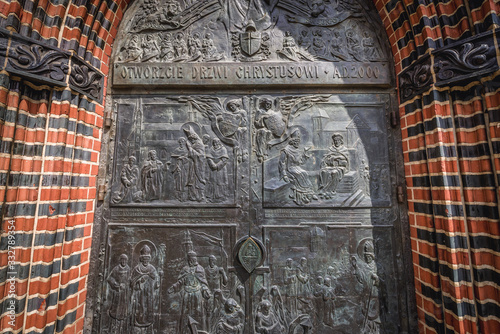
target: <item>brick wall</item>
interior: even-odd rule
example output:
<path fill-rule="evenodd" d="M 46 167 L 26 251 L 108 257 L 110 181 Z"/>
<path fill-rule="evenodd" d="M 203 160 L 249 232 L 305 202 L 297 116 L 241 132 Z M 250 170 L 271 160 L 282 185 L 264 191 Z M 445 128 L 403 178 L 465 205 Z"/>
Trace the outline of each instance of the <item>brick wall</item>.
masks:
<path fill-rule="evenodd" d="M 489 30 L 494 44 L 496 66 L 500 60 L 496 29 L 500 26 L 498 1 L 411 1 L 380 0 L 375 2 L 390 40 L 400 87 L 400 123 L 402 132 L 419 324 L 420 333 L 500 333 L 500 234 L 498 200 L 498 172 L 500 168 L 500 93 L 500 71 L 479 75 L 473 71 L 464 81 L 440 82 L 436 66 L 440 56 L 437 52 L 469 38 L 474 40 Z M 2 313 L 0 328 L 6 333 L 80 333 L 83 328 L 97 174 L 103 123 L 103 101 L 76 87 L 68 74 L 56 84 L 24 75 L 6 67 L 9 55 L 6 51 L 15 40 L 10 37 L 8 44 L 0 45 L 0 83 L 0 194 L 3 228 L 0 246 L 0 309 Z M 112 47 L 127 1 L 67 0 L 58 1 L 0 0 L 0 26 L 11 32 L 11 36 L 25 36 L 30 44 L 52 45 L 56 49 L 68 51 L 69 64 L 86 63 L 107 76 Z M 16 271 L 15 327 L 9 325 L 9 271 Z M 8 269 L 9 221 L 15 226 L 15 257 L 18 264 Z M 406 78 L 416 79 L 417 85 L 407 94 Z M 107 77 L 100 84 L 105 97 Z"/>
<path fill-rule="evenodd" d="M 18 77 L 4 70 L 0 75 L 0 133 L 2 138 L 0 153 L 0 197 L 2 208 L 3 229 L 7 232 L 10 220 L 15 220 L 15 256 L 19 264 L 10 270 L 7 266 L 7 233 L 3 233 L 0 251 L 0 308 L 3 314 L 0 326 L 2 333 L 77 333 L 83 330 L 92 227 L 96 195 L 96 182 L 103 123 L 103 103 L 89 98 L 68 87 L 58 87 Z M 127 2 L 118 4 L 111 1 L 28 1 L 0 1 L 0 26 L 20 35 L 72 52 L 107 75 L 112 44 Z M 17 297 L 15 326 L 10 326 L 7 308 L 9 287 L 6 277 L 8 271 L 17 273 L 16 293 Z"/>
<path fill-rule="evenodd" d="M 450 47 L 463 56 L 461 46 L 500 26 L 500 3 L 493 1 L 414 1 L 375 1 L 387 32 L 394 56 L 396 71 L 399 75 L 400 99 L 400 123 L 402 131 L 409 212 L 419 325 L 420 333 L 500 333 L 500 257 L 498 194 L 499 143 L 500 121 L 499 105 L 500 71 L 492 72 L 478 79 L 472 71 L 464 81 L 439 83 L 439 49 Z M 416 68 L 419 75 L 430 75 L 428 82 L 416 92 L 407 96 L 401 91 L 404 72 L 414 74 Z M 493 58 L 498 58 L 497 32 L 493 32 Z M 426 73 L 421 66 L 426 64 L 430 65 Z"/>

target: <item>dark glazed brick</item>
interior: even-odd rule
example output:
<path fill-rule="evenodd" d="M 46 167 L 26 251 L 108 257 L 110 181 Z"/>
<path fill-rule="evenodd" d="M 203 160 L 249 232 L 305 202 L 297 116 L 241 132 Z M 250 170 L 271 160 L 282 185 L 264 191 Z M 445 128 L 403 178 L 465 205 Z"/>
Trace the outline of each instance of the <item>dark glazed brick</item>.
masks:
<path fill-rule="evenodd" d="M 445 332 L 444 325 L 443 323 L 436 320 L 436 318 L 435 318 L 430 315 L 426 313 L 425 313 L 424 317 L 426 325 L 435 330 L 436 330 L 437 334 L 446 334 Z"/>
<path fill-rule="evenodd" d="M 476 316 L 475 307 L 473 303 L 469 303 L 465 301 L 459 302 L 457 302 L 447 296 L 443 295 L 443 304 L 446 309 L 452 312 L 459 317 L 470 316 L 470 317 L 474 317 Z"/>
<path fill-rule="evenodd" d="M 436 291 L 435 288 L 430 287 L 422 283 L 421 282 L 420 286 L 422 293 L 422 295 L 433 300 L 437 305 L 440 305 L 442 301 L 442 295 L 440 291 L 441 290 Z"/>
<path fill-rule="evenodd" d="M 76 320 L 76 311 L 77 313 L 76 309 L 75 311 L 66 314 L 63 319 L 58 319 L 56 322 L 56 330 L 57 332 L 61 332 L 69 325 L 73 324 Z"/>
<path fill-rule="evenodd" d="M 60 301 L 65 300 L 72 295 L 73 295 L 78 292 L 79 281 L 68 285 L 64 288 L 62 288 L 60 289 L 59 298 Z"/>
<path fill-rule="evenodd" d="M 67 270 L 73 267 L 80 265 L 81 261 L 81 254 L 73 254 L 67 258 L 62 260 L 63 265 L 62 266 L 62 270 Z"/>

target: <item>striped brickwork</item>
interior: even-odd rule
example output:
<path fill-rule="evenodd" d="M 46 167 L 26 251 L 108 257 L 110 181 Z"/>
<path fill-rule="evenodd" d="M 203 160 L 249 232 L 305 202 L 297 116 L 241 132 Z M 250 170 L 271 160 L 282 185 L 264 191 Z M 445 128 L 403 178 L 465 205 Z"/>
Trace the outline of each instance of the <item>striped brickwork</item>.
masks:
<path fill-rule="evenodd" d="M 390 40 L 401 88 L 401 74 L 416 70 L 424 76 L 426 64 L 431 76 L 419 78 L 426 84 L 408 97 L 400 90 L 400 112 L 409 212 L 419 325 L 420 333 L 500 333 L 500 232 L 498 199 L 499 145 L 498 141 L 499 127 L 499 70 L 476 79 L 472 72 L 468 80 L 438 85 L 437 67 L 439 50 L 500 28 L 500 4 L 496 1 L 375 1 Z M 498 43 L 493 50 L 494 54 L 492 63 L 498 64 Z M 498 40 L 496 31 L 491 40 Z"/>
<path fill-rule="evenodd" d="M 78 333 L 83 331 L 92 226 L 96 195 L 96 179 L 103 124 L 103 101 L 92 99 L 71 89 L 71 82 L 66 78 L 69 87 L 58 87 L 18 77 L 4 70 L 0 75 L 0 202 L 2 208 L 3 231 L 0 246 L 0 310 L 3 314 L 0 325 L 1 333 Z M 107 75 L 112 44 L 127 3 L 118 4 L 112 1 L 0 1 L 0 26 L 16 34 L 69 51 Z M 8 314 L 10 281 L 5 279 L 8 272 L 16 272 L 16 321 L 13 327 Z M 9 221 L 15 221 L 15 268 L 7 268 Z"/>
<path fill-rule="evenodd" d="M 375 3 L 387 32 L 393 53 L 396 72 L 400 76 L 420 62 L 430 65 L 431 75 L 417 93 L 400 100 L 400 111 L 416 289 L 420 333 L 500 333 L 500 241 L 498 201 L 500 158 L 500 71 L 458 83 L 437 86 L 433 52 L 500 27 L 500 3 L 496 1 L 412 1 L 380 0 Z M 86 289 L 98 165 L 103 122 L 103 101 L 76 92 L 71 86 L 42 84 L 4 71 L 0 73 L 0 198 L 2 209 L 3 232 L 0 244 L 0 310 L 3 314 L 0 327 L 4 333 L 78 333 L 83 330 Z M 70 0 L 0 0 L 0 26 L 18 34 L 70 52 L 107 75 L 113 42 L 128 1 Z M 16 265 L 11 271 L 16 272 L 16 320 L 13 328 L 7 316 L 8 222 L 14 220 Z"/>

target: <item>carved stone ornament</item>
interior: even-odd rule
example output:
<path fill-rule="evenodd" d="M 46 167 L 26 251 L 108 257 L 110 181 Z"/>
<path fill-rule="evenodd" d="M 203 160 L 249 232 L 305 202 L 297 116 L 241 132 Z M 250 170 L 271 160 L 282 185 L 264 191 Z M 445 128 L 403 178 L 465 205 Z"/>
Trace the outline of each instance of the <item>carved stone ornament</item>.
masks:
<path fill-rule="evenodd" d="M 253 238 L 249 237 L 248 239 L 244 241 L 239 250 L 238 254 L 238 258 L 240 262 L 247 272 L 249 273 L 253 272 L 262 261 L 262 250 Z"/>
<path fill-rule="evenodd" d="M 72 68 L 69 80 L 70 86 L 77 91 L 86 95 L 93 99 L 98 100 L 102 100 L 103 81 L 104 75 L 87 63 L 76 58 L 72 56 L 71 66 Z"/>
<path fill-rule="evenodd" d="M 68 55 L 57 50 L 47 49 L 40 45 L 16 45 L 16 47 L 11 49 L 9 53 L 9 64 L 14 70 L 23 71 L 38 76 L 46 76 L 51 79 L 58 81 L 63 81 L 65 78 L 69 70 L 68 61 L 69 57 Z"/>
<path fill-rule="evenodd" d="M 428 89 L 433 82 L 431 70 L 430 57 L 427 56 L 424 61 L 416 64 L 403 72 L 399 76 L 399 88 L 402 102 L 406 101 Z"/>
<path fill-rule="evenodd" d="M 415 62 L 409 66 L 399 74 L 399 87 L 401 102 L 405 102 L 429 89 L 434 84 L 437 86 L 445 86 L 462 81 L 487 75 L 497 70 L 500 66 L 497 59 L 495 43 L 495 35 L 492 30 L 435 50 L 431 54 L 427 54 L 421 57 Z M 433 76 L 431 69 L 435 74 L 435 82 Z M 434 64 L 433 69 L 431 65 L 432 60 Z"/>
<path fill-rule="evenodd" d="M 65 82 L 69 71 L 69 63 L 70 53 L 53 46 L 10 32 L 4 29 L 0 29 L 0 56 L 6 57 L 8 47 L 8 58 L 6 68 L 8 71 L 24 77 L 30 78 L 40 82 L 45 82 L 61 86 L 66 86 Z"/>
<path fill-rule="evenodd" d="M 37 40 L 25 37 L 0 28 L 0 58 L 4 64 L 3 60 L 7 57 L 6 66 L 6 70 L 19 76 L 38 82 L 47 83 L 51 85 L 62 86 L 67 86 L 67 81 L 69 81 L 70 87 L 82 94 L 94 100 L 102 101 L 103 95 L 102 85 L 104 77 L 102 73 L 88 64 L 78 56 L 69 52 Z"/>
<path fill-rule="evenodd" d="M 494 36 L 490 31 L 459 42 L 445 48 L 434 51 L 434 69 L 436 73 L 436 84 L 440 86 L 466 79 L 473 77 L 478 77 L 494 71 L 499 67 L 496 55 L 496 49 L 494 40 Z"/>

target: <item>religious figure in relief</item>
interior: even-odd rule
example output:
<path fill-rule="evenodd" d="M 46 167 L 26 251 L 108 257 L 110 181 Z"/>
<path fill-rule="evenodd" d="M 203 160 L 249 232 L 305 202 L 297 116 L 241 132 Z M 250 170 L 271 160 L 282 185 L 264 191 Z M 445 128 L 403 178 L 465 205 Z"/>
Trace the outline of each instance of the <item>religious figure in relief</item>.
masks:
<path fill-rule="evenodd" d="M 316 281 L 314 285 L 313 294 L 315 298 L 315 303 L 316 311 L 319 323 L 322 323 L 323 321 L 324 316 L 322 311 L 324 302 L 323 297 L 325 293 L 325 291 L 324 278 L 321 276 L 317 276 Z"/>
<path fill-rule="evenodd" d="M 182 301 L 181 310 L 181 317 L 179 321 L 178 334 L 191 334 L 191 330 L 189 328 L 189 317 L 201 324 L 207 323 L 204 320 L 204 302 L 210 298 L 210 292 L 206 276 L 205 270 L 199 263 L 198 265 L 197 254 L 193 251 L 188 251 L 188 263 L 179 274 L 177 282 L 170 287 L 167 292 L 171 294 L 175 292 L 180 292 Z"/>
<path fill-rule="evenodd" d="M 273 101 L 267 98 L 262 98 L 259 103 L 259 109 L 254 122 L 256 130 L 255 138 L 256 150 L 256 154 L 260 162 L 268 158 L 269 141 L 274 137 L 281 137 L 286 129 L 286 123 L 283 115 L 278 111 L 273 110 L 272 107 Z"/>
<path fill-rule="evenodd" d="M 335 196 L 338 185 L 344 176 L 349 170 L 349 154 L 344 144 L 342 135 L 337 133 L 332 136 L 333 143 L 328 152 L 323 158 L 320 169 L 319 182 L 319 187 L 320 195 L 328 199 L 329 199 Z"/>
<path fill-rule="evenodd" d="M 242 107 L 241 99 L 231 99 L 226 104 L 226 108 L 227 112 L 222 112 L 217 115 L 217 123 L 221 132 L 224 136 L 229 137 L 234 136 L 237 141 L 242 144 L 243 135 L 247 130 L 247 121 L 246 117 L 247 113 Z"/>
<path fill-rule="evenodd" d="M 176 60 L 182 60 L 187 58 L 188 52 L 188 47 L 186 42 L 184 38 L 184 34 L 182 32 L 178 32 L 175 37 L 173 44 L 174 52 L 174 56 Z"/>
<path fill-rule="evenodd" d="M 216 309 L 221 306 L 222 302 L 217 297 L 222 293 L 221 288 L 226 286 L 228 282 L 228 278 L 225 271 L 223 267 L 216 266 L 216 257 L 213 255 L 209 255 L 209 265 L 205 269 L 208 286 L 212 294 L 209 300 L 206 301 L 205 307 L 206 315 L 207 313 L 206 320 L 208 324 L 213 323 L 214 320 L 217 321 L 217 314 Z M 221 295 L 219 296 L 222 298 L 224 297 Z"/>
<path fill-rule="evenodd" d="M 172 152 L 171 157 L 174 161 L 174 167 L 171 172 L 173 174 L 174 182 L 174 195 L 177 200 L 184 202 L 188 199 L 187 188 L 187 181 L 191 163 L 192 163 L 188 156 L 189 153 L 187 149 L 186 144 L 187 140 L 182 136 L 178 141 L 179 146 Z"/>
<path fill-rule="evenodd" d="M 332 14 L 329 10 L 330 8 L 326 5 L 325 0 L 312 0 L 309 4 L 309 5 L 311 12 L 311 16 L 314 17 L 325 16 L 327 17 Z"/>
<path fill-rule="evenodd" d="M 297 279 L 297 293 L 300 298 L 306 298 L 310 297 L 311 293 L 310 278 L 309 268 L 307 263 L 307 259 L 304 257 L 302 257 L 296 271 Z"/>
<path fill-rule="evenodd" d="M 120 56 L 120 60 L 127 62 L 129 62 L 140 61 L 143 54 L 143 50 L 141 44 L 139 35 L 132 35 L 131 37 Z"/>
<path fill-rule="evenodd" d="M 133 194 L 136 192 L 136 187 L 139 176 L 139 169 L 136 165 L 136 159 L 134 156 L 130 156 L 126 165 L 122 169 L 120 175 L 120 180 L 121 182 L 119 190 L 113 194 L 111 201 L 116 204 L 122 202 L 128 203 L 132 201 Z"/>
<path fill-rule="evenodd" d="M 208 62 L 221 60 L 223 57 L 223 53 L 219 53 L 215 45 L 212 34 L 208 32 L 205 35 L 202 42 L 201 51 L 203 55 L 204 61 Z"/>
<path fill-rule="evenodd" d="M 301 50 L 297 45 L 294 38 L 288 30 L 283 38 L 283 45 L 282 49 L 277 51 L 277 54 L 282 58 L 287 59 L 293 61 L 302 61 L 300 60 L 314 61 L 314 58 Z"/>
<path fill-rule="evenodd" d="M 359 283 L 363 285 L 363 295 L 365 298 L 362 305 L 363 309 L 363 315 L 364 319 L 362 327 L 362 334 L 380 334 L 380 324 L 381 326 L 380 312 L 379 289 L 381 285 L 381 281 L 377 273 L 377 267 L 375 261 L 375 255 L 373 241 L 367 241 L 363 247 L 363 260 L 359 264 L 355 257 L 351 258 L 351 263 L 353 267 L 355 275 Z"/>
<path fill-rule="evenodd" d="M 141 179 L 142 183 L 143 199 L 146 201 L 159 200 L 162 192 L 163 176 L 163 163 L 157 158 L 157 154 L 155 150 L 150 150 L 148 153 L 148 159 L 144 164 L 141 171 Z"/>
<path fill-rule="evenodd" d="M 128 316 L 129 314 L 128 309 L 130 301 L 129 300 L 129 296 L 130 268 L 127 263 L 128 262 L 128 258 L 126 254 L 121 254 L 119 258 L 119 264 L 114 267 L 107 279 L 110 289 L 110 307 L 108 312 L 111 319 L 110 328 L 110 334 L 119 334 L 128 332 Z"/>
<path fill-rule="evenodd" d="M 186 146 L 188 152 L 188 156 L 191 161 L 190 167 L 187 180 L 188 196 L 188 200 L 202 202 L 205 198 L 205 187 L 206 183 L 205 166 L 206 162 L 205 149 L 203 142 L 190 125 L 188 128 L 184 128 L 184 131 L 187 137 Z"/>
<path fill-rule="evenodd" d="M 240 334 L 244 326 L 244 320 L 245 316 L 241 308 L 238 304 L 233 298 L 230 298 L 225 301 L 224 306 L 219 319 L 216 325 L 215 334 Z"/>
<path fill-rule="evenodd" d="M 145 62 L 148 61 L 157 61 L 159 60 L 160 52 L 160 47 L 159 47 L 157 42 L 155 36 L 151 35 L 147 35 L 143 40 L 143 41 L 141 45 L 143 49 L 143 55 L 141 61 Z"/>
<path fill-rule="evenodd" d="M 363 34 L 362 41 L 362 45 L 365 59 L 368 61 L 378 60 L 381 59 L 381 55 L 379 50 L 376 45 L 374 38 L 373 38 L 367 30 Z"/>
<path fill-rule="evenodd" d="M 161 37 L 160 48 L 160 59 L 165 62 L 174 60 L 174 49 L 173 45 L 172 36 L 170 33 L 166 33 Z"/>
<path fill-rule="evenodd" d="M 313 186 L 309 178 L 309 173 L 301 167 L 310 157 L 307 153 L 307 149 L 299 150 L 301 139 L 301 135 L 299 130 L 295 129 L 291 135 L 287 145 L 281 152 L 278 166 L 281 179 L 286 182 L 291 184 L 291 190 L 292 192 L 290 196 L 296 204 L 301 205 L 307 204 L 314 200 L 318 199 L 314 192 Z"/>
<path fill-rule="evenodd" d="M 348 58 L 346 54 L 345 43 L 340 31 L 334 29 L 330 44 L 331 48 L 330 47 L 330 52 L 334 59 L 338 59 L 346 61 L 348 60 Z"/>
<path fill-rule="evenodd" d="M 331 279 L 327 277 L 324 280 L 324 286 L 322 298 L 324 303 L 323 308 L 323 323 L 328 326 L 333 327 L 334 323 L 334 315 L 335 307 L 334 302 L 335 296 L 334 289 L 331 285 Z"/>
<path fill-rule="evenodd" d="M 292 259 L 288 258 L 286 261 L 286 266 L 284 269 L 284 279 L 283 277 L 285 287 L 286 299 L 286 306 L 288 310 L 291 314 L 295 315 L 297 311 L 297 283 L 296 270 L 292 266 Z"/>
<path fill-rule="evenodd" d="M 209 265 L 205 269 L 207 278 L 208 286 L 212 292 L 218 289 L 221 289 L 221 286 L 226 286 L 228 282 L 228 278 L 225 272 L 223 267 L 216 266 L 216 257 L 213 255 L 209 255 Z"/>
<path fill-rule="evenodd" d="M 259 30 L 265 30 L 270 26 L 271 22 L 270 17 L 268 14 L 277 1 L 277 0 L 268 1 L 260 0 L 219 0 L 223 9 L 220 14 L 219 20 L 225 24 L 228 30 L 243 30 L 250 22 L 256 25 Z M 271 6 L 267 5 L 271 2 Z M 271 7 L 269 10 L 267 6 Z"/>
<path fill-rule="evenodd" d="M 187 44 L 189 59 L 191 61 L 196 61 L 201 60 L 202 56 L 202 42 L 200 38 L 200 33 L 196 32 L 194 33 L 188 37 Z"/>
<path fill-rule="evenodd" d="M 361 177 L 363 181 L 363 188 L 365 195 L 370 196 L 370 178 L 371 180 L 369 165 L 364 161 L 366 160 L 362 160 L 359 168 L 359 172 Z"/>
<path fill-rule="evenodd" d="M 257 333 L 264 334 L 285 334 L 285 328 L 280 322 L 275 312 L 272 308 L 272 303 L 268 300 L 263 300 L 259 305 L 257 314 L 255 320 L 255 329 Z"/>
<path fill-rule="evenodd" d="M 155 320 L 155 316 L 157 304 L 159 284 L 157 271 L 154 266 L 150 264 L 151 258 L 151 249 L 145 244 L 140 251 L 140 262 L 133 270 L 130 284 L 132 289 L 132 316 L 133 334 L 153 334 L 153 324 Z"/>
<path fill-rule="evenodd" d="M 212 145 L 207 154 L 207 161 L 209 168 L 209 180 L 206 191 L 206 195 L 209 201 L 214 202 L 222 202 L 227 198 L 228 192 L 228 182 L 227 165 L 229 158 L 226 148 L 221 143 L 220 139 L 214 138 L 212 141 Z"/>

